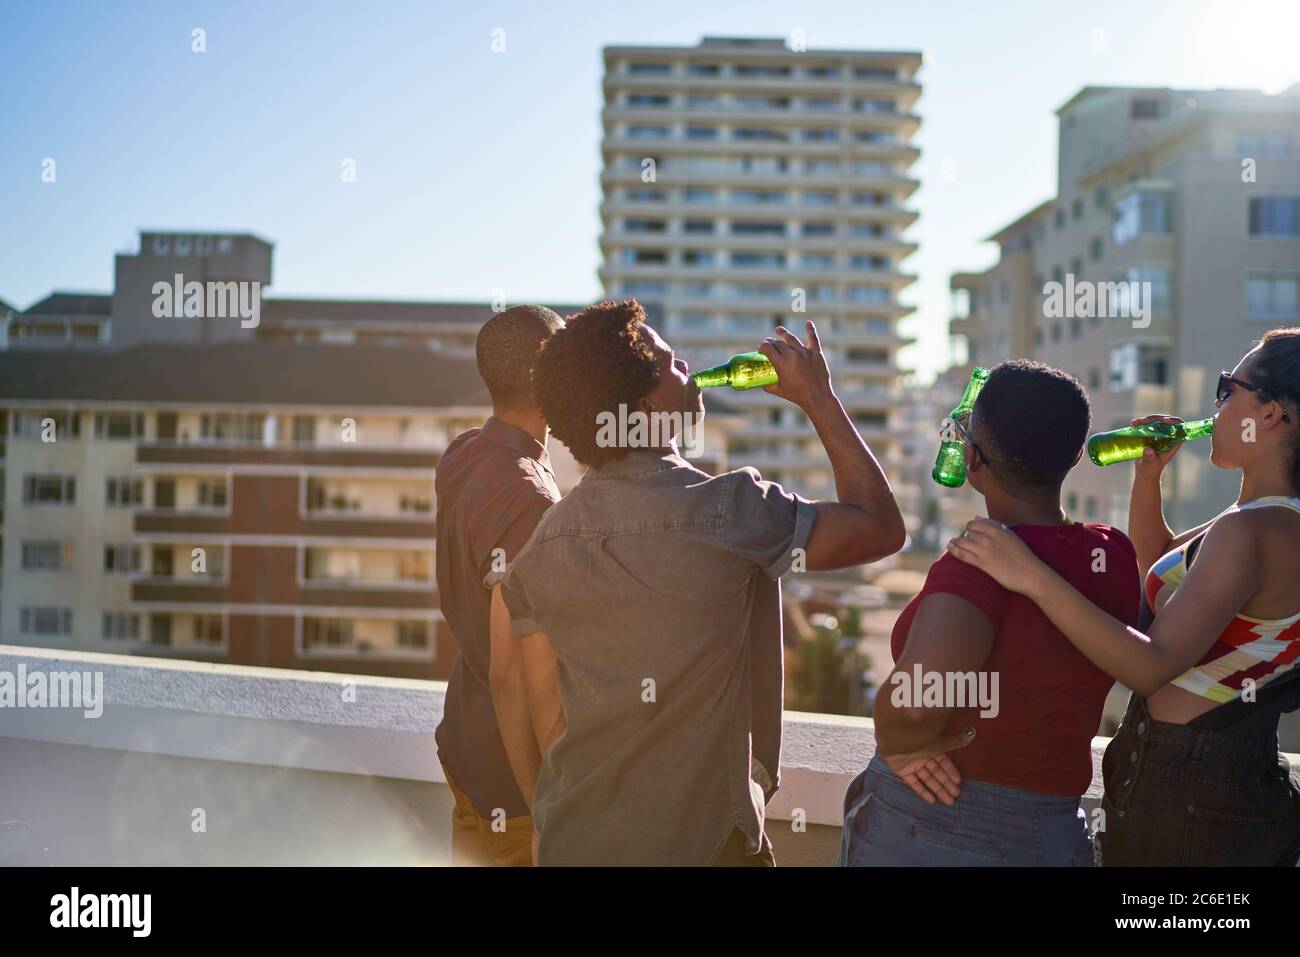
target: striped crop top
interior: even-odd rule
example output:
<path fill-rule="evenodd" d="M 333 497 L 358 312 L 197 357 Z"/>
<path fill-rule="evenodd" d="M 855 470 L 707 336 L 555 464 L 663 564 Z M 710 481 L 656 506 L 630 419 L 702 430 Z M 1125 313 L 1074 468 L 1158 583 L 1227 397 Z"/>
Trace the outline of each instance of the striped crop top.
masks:
<path fill-rule="evenodd" d="M 1275 620 L 1258 619 L 1238 613 L 1197 664 L 1171 682 L 1174 686 L 1219 703 L 1226 703 L 1240 696 L 1245 682 L 1253 679 L 1256 689 L 1286 673 L 1300 660 L 1300 611 L 1288 618 Z M 1162 587 L 1177 588 L 1187 574 L 1188 567 L 1203 539 L 1204 533 L 1162 556 L 1151 568 L 1145 580 L 1146 599 L 1152 610 L 1156 610 L 1156 597 Z M 1300 514 L 1300 498 L 1268 496 L 1237 506 L 1240 510 L 1270 507 L 1286 507 Z"/>

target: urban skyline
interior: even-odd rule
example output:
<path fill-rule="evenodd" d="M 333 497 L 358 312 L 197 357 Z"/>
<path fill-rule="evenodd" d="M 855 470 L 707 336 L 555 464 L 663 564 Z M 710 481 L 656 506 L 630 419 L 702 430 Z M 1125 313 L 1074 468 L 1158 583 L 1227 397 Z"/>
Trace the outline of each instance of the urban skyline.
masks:
<path fill-rule="evenodd" d="M 590 301 L 599 297 L 600 50 L 621 43 L 689 45 L 710 34 L 788 38 L 799 29 L 809 48 L 918 49 L 925 53 L 914 205 L 921 217 L 910 236 L 921 248 L 908 264 L 919 280 L 902 300 L 917 309 L 900 328 L 918 341 L 899 357 L 924 381 L 947 364 L 948 275 L 991 262 L 994 252 L 980 241 L 1016 213 L 1052 195 L 1053 111 L 1084 85 L 1155 85 L 1194 89 L 1245 87 L 1276 93 L 1298 79 L 1284 43 L 1300 13 L 1282 3 L 1194 4 L 1172 25 L 1152 6 L 1106 3 L 1066 15 L 1019 2 L 1004 5 L 1008 20 L 1032 16 L 1040 32 L 1015 58 L 996 57 L 996 28 L 954 3 L 924 15 L 904 4 L 883 4 L 865 19 L 848 4 L 793 14 L 781 4 L 746 6 L 743 13 L 667 7 L 649 21 L 604 10 L 554 32 L 544 14 L 515 4 L 433 18 L 414 6 L 393 9 L 404 40 L 380 61 L 348 59 L 349 16 L 362 33 L 375 27 L 346 5 L 308 23 L 285 12 L 238 5 L 216 12 L 200 5 L 161 5 L 127 29 L 104 8 L 81 4 L 74 22 L 35 7 L 6 7 L 0 47 L 12 71 L 39 79 L 0 92 L 0 104 L 14 120 L 15 140 L 0 161 L 0 172 L 11 185 L 6 220 L 28 224 L 28 232 L 0 237 L 0 297 L 21 310 L 55 289 L 104 290 L 110 286 L 101 250 L 126 246 L 138 228 L 251 232 L 273 237 L 285 248 L 275 294 L 367 299 L 490 301 L 499 289 L 511 300 Z M 186 116 L 189 102 L 205 103 L 205 115 L 223 117 L 209 137 L 197 120 L 190 135 L 160 136 L 147 119 Z M 103 56 L 150 56 L 159 71 L 154 79 L 110 71 Z M 278 88 L 278 98 L 250 111 L 258 88 Z M 283 71 L 298 68 L 310 84 L 279 86 Z M 346 193 L 339 165 L 354 159 L 357 179 Z M 56 184 L 40 181 L 46 157 L 59 164 Z M 206 53 L 191 52 L 193 29 L 205 29 Z M 491 52 L 496 29 L 504 30 L 504 54 Z M 1009 147 L 989 151 L 989 136 Z"/>

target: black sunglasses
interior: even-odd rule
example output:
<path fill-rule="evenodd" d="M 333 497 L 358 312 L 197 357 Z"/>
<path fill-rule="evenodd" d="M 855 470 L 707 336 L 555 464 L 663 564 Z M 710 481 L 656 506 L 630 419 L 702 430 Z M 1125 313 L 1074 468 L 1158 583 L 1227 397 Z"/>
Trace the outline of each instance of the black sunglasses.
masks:
<path fill-rule="evenodd" d="M 1216 398 L 1219 403 L 1226 402 L 1230 396 L 1233 384 L 1239 386 L 1249 391 L 1258 393 L 1263 397 L 1272 395 L 1265 388 L 1237 378 L 1227 371 L 1221 371 L 1216 390 Z M 1292 421 L 1284 406 L 1282 414 L 1282 420 L 1288 422 Z"/>
<path fill-rule="evenodd" d="M 970 413 L 968 412 L 951 420 L 965 441 L 969 443 L 975 450 L 982 464 L 986 466 L 989 465 L 989 461 L 969 432 L 965 423 L 969 421 Z"/>

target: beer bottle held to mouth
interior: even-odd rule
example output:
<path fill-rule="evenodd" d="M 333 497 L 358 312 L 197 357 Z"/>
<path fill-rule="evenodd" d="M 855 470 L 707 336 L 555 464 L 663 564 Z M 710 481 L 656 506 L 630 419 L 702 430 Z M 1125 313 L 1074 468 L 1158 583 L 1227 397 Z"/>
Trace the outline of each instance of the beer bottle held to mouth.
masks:
<path fill-rule="evenodd" d="M 1129 426 L 1091 436 L 1087 442 L 1088 455 L 1097 466 L 1104 466 L 1141 458 L 1146 448 L 1150 447 L 1157 453 L 1167 452 L 1179 443 L 1212 435 L 1214 428 L 1214 416 L 1200 420 L 1178 423 L 1152 422 L 1134 426 Z"/>
<path fill-rule="evenodd" d="M 779 380 L 771 361 L 759 351 L 736 354 L 724 363 L 692 374 L 692 379 L 699 388 L 727 386 L 737 390 L 746 390 L 774 384 Z"/>
<path fill-rule="evenodd" d="M 959 488 L 966 482 L 966 476 L 962 438 L 951 424 L 953 420 L 969 415 L 981 390 L 989 378 L 990 370 L 982 367 L 974 367 L 971 378 L 960 401 L 951 411 L 941 430 L 941 445 L 931 476 L 937 483 L 950 488 Z"/>

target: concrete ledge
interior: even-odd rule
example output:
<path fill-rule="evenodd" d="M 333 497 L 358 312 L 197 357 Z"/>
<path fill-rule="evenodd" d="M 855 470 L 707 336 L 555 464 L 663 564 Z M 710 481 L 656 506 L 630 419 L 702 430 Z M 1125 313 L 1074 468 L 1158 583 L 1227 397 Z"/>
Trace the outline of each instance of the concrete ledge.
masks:
<path fill-rule="evenodd" d="M 103 714 L 93 719 L 74 709 L 0 709 L 0 737 L 150 754 L 426 782 L 446 782 L 437 758 L 434 731 L 442 717 L 446 686 L 444 682 L 312 672 L 0 645 L 0 671 L 88 671 L 103 674 Z M 835 715 L 785 712 L 782 785 L 769 810 L 776 820 L 790 820 L 801 809 L 808 824 L 840 826 L 842 793 L 876 751 L 871 719 Z M 1101 753 L 1110 739 L 1094 738 L 1093 782 L 1084 800 L 1092 805 L 1101 794 Z"/>

